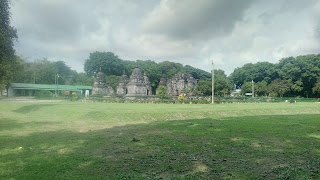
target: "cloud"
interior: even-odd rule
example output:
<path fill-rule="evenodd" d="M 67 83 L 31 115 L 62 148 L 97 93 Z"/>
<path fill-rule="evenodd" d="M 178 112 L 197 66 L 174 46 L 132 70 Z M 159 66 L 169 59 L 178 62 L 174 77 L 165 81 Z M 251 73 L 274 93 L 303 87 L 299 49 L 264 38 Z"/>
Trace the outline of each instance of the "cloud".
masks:
<path fill-rule="evenodd" d="M 18 29 L 19 40 L 15 44 L 16 53 L 31 60 L 46 57 L 50 60 L 63 60 L 70 66 L 78 71 L 83 71 L 83 64 L 91 52 L 98 51 L 112 51 L 121 58 L 126 60 L 149 59 L 158 62 L 168 60 L 203 69 L 210 72 L 211 66 L 211 60 L 215 60 L 215 67 L 225 70 L 229 75 L 235 68 L 247 63 L 254 63 L 260 61 L 276 62 L 283 57 L 314 53 L 320 53 L 320 0 L 301 1 L 297 0 L 276 0 L 272 1 L 256 0 L 244 0 L 240 1 L 226 0 L 202 0 L 198 1 L 190 0 L 181 1 L 175 0 L 141 0 L 137 1 L 129 0 L 103 0 L 81 1 L 71 0 L 67 1 L 59 0 L 12 0 L 12 25 Z"/>
<path fill-rule="evenodd" d="M 226 35 L 232 31 L 236 22 L 242 19 L 242 17 L 246 9 L 250 7 L 252 0 L 232 1 L 234 0 L 204 0 L 198 1 L 190 0 L 186 0 L 182 3 L 178 0 L 163 0 L 158 7 L 155 8 L 148 16 L 143 23 L 143 27 L 146 32 L 157 33 L 166 35 L 171 38 L 182 39 L 204 38 L 221 36 Z"/>

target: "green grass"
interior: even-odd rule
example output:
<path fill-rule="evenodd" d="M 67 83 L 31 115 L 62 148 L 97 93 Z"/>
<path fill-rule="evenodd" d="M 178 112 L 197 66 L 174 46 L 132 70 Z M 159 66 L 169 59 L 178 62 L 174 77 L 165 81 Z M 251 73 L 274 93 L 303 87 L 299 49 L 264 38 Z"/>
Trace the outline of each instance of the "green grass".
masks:
<path fill-rule="evenodd" d="M 61 102 L 57 103 L 24 103 L 0 102 L 0 179 L 157 179 L 161 178 L 166 179 L 320 179 L 320 103 L 299 103 L 295 104 L 281 103 L 259 103 L 203 105 L 187 104 L 136 104 Z"/>

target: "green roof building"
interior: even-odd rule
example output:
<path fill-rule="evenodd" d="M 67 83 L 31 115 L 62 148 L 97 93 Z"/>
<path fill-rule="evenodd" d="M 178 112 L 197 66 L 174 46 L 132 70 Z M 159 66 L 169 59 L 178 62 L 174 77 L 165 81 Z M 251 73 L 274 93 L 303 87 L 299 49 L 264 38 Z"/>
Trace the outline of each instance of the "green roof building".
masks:
<path fill-rule="evenodd" d="M 18 96 L 34 96 L 36 91 L 45 90 L 53 92 L 57 91 L 62 91 L 77 92 L 84 95 L 87 94 L 91 94 L 92 92 L 92 86 L 72 85 L 64 85 L 44 84 L 38 84 L 20 83 L 11 83 L 9 86 L 8 91 L 8 95 L 9 97 Z"/>

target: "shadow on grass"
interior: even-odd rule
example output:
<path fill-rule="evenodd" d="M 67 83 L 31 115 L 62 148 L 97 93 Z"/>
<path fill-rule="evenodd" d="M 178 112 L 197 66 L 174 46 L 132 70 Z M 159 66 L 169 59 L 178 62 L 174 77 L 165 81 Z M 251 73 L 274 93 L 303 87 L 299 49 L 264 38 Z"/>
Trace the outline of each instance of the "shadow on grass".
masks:
<path fill-rule="evenodd" d="M 0 131 L 10 130 L 17 129 L 21 129 L 27 126 L 32 127 L 37 127 L 45 125 L 56 124 L 59 122 L 22 122 L 22 123 L 16 120 L 8 118 L 0 118 Z"/>
<path fill-rule="evenodd" d="M 168 179 L 274 179 L 320 179 L 320 139 L 309 137 L 309 133 L 320 134 L 319 114 L 314 115 L 274 116 L 256 116 L 233 118 L 225 118 L 221 120 L 209 119 L 199 119 L 168 121 L 162 121 L 146 124 L 140 124 L 121 126 L 108 129 L 84 132 L 85 133 L 63 130 L 39 133 L 35 133 L 28 136 L 14 137 L 0 137 L 0 175 L 5 179 L 13 178 L 18 179 L 114 179 L 157 179 L 161 178 Z"/>
<path fill-rule="evenodd" d="M 53 106 L 56 104 L 35 104 L 31 105 L 27 105 L 15 110 L 13 110 L 13 112 L 25 114 L 26 113 L 28 113 L 39 110 L 40 108 Z"/>

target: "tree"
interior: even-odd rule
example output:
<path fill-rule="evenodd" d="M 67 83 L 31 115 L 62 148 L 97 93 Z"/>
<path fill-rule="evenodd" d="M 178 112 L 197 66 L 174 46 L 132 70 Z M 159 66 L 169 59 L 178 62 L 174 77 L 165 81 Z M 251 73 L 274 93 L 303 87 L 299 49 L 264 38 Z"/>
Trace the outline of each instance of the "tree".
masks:
<path fill-rule="evenodd" d="M 118 86 L 119 81 L 121 77 L 122 76 L 109 75 L 111 76 L 106 76 L 105 80 L 106 78 L 106 84 L 110 86 L 116 91 L 116 87 Z"/>
<path fill-rule="evenodd" d="M 268 94 L 268 85 L 266 81 L 264 79 L 263 81 L 256 83 L 255 82 L 254 88 L 255 94 L 257 94 L 259 96 L 267 96 Z"/>
<path fill-rule="evenodd" d="M 241 87 L 241 91 L 240 94 L 243 95 L 245 95 L 245 93 L 252 93 L 252 81 L 247 81 L 246 83 L 245 81 Z"/>
<path fill-rule="evenodd" d="M 101 70 L 105 75 L 114 75 L 121 76 L 124 70 L 125 70 L 124 65 L 122 60 L 118 58 L 119 57 L 115 55 L 111 52 L 99 52 L 97 51 L 93 53 L 90 53 L 89 59 L 86 60 L 84 65 L 84 69 L 86 73 L 90 76 L 92 76 L 99 71 Z"/>
<path fill-rule="evenodd" d="M 277 78 L 278 78 L 278 71 L 277 66 L 271 63 L 267 62 L 259 62 L 255 64 L 249 63 L 240 68 L 236 68 L 230 76 L 233 82 L 238 88 L 241 87 L 244 82 L 248 82 L 253 80 L 255 82 L 259 82 L 264 80 L 268 83 Z"/>
<path fill-rule="evenodd" d="M 66 62 L 61 61 L 53 62 L 46 59 L 39 59 L 32 62 L 28 62 L 28 63 L 23 59 L 21 57 L 15 56 L 15 60 L 13 62 L 11 66 L 15 68 L 15 72 L 12 77 L 12 81 L 16 83 L 26 83 L 49 84 L 54 84 L 55 82 L 55 75 L 59 73 L 59 84 L 74 84 L 77 78 L 78 74 L 76 71 L 69 69 L 71 68 L 64 63 Z"/>
<path fill-rule="evenodd" d="M 279 74 L 281 79 L 288 80 L 294 83 L 292 88 L 292 95 L 297 96 L 305 96 L 307 97 L 313 93 L 312 89 L 317 81 L 317 79 L 320 73 L 320 54 L 316 55 L 310 55 L 299 56 L 295 58 L 293 57 L 292 57 L 281 59 L 278 66 L 279 66 Z"/>
<path fill-rule="evenodd" d="M 277 80 L 272 81 L 269 87 L 270 96 L 278 96 L 283 97 L 284 94 L 290 91 L 292 84 L 290 81 L 286 80 L 276 79 Z"/>
<path fill-rule="evenodd" d="M 317 82 L 312 89 L 313 93 L 318 94 L 319 96 L 320 92 L 320 76 L 317 81 Z"/>
<path fill-rule="evenodd" d="M 224 72 L 223 70 L 217 69 L 218 70 L 213 70 L 215 71 L 214 88 L 215 91 L 214 91 L 216 95 L 221 95 L 225 96 L 230 93 L 233 87 L 231 81 L 227 77 Z"/>
<path fill-rule="evenodd" d="M 170 62 L 168 61 L 163 61 L 165 62 L 161 62 L 158 64 L 162 74 L 164 75 L 164 77 L 168 78 L 172 78 L 175 74 L 182 73 L 183 73 L 183 65 L 179 63 Z"/>
<path fill-rule="evenodd" d="M 14 55 L 15 52 L 13 48 L 13 41 L 17 39 L 17 31 L 11 26 L 10 25 L 10 14 L 9 9 L 10 9 L 8 0 L 0 0 L 0 89 L 2 89 L 6 87 L 12 79 L 13 73 L 14 75 L 13 68 L 13 61 L 15 60 Z"/>
<path fill-rule="evenodd" d="M 197 89 L 197 91 L 200 95 L 204 95 L 209 96 L 212 94 L 212 81 L 209 79 L 200 79 L 198 83 L 198 85 L 196 89 Z"/>
<path fill-rule="evenodd" d="M 159 86 L 157 89 L 157 95 L 160 99 L 164 99 L 168 97 L 167 90 L 165 86 Z"/>
<path fill-rule="evenodd" d="M 75 81 L 72 83 L 75 85 L 81 85 L 92 86 L 94 82 L 94 79 L 91 75 L 91 77 L 89 76 L 85 73 L 78 73 L 76 76 Z"/>
<path fill-rule="evenodd" d="M 185 66 L 184 66 L 182 71 L 185 73 L 191 74 L 195 79 L 202 79 L 206 78 L 207 79 L 211 78 L 211 73 L 207 72 L 203 70 L 192 67 L 192 66 L 187 65 Z"/>
<path fill-rule="evenodd" d="M 301 80 L 299 80 L 294 83 L 293 84 L 291 88 L 293 92 L 293 94 L 297 95 L 298 94 L 303 91 L 303 84 Z"/>

